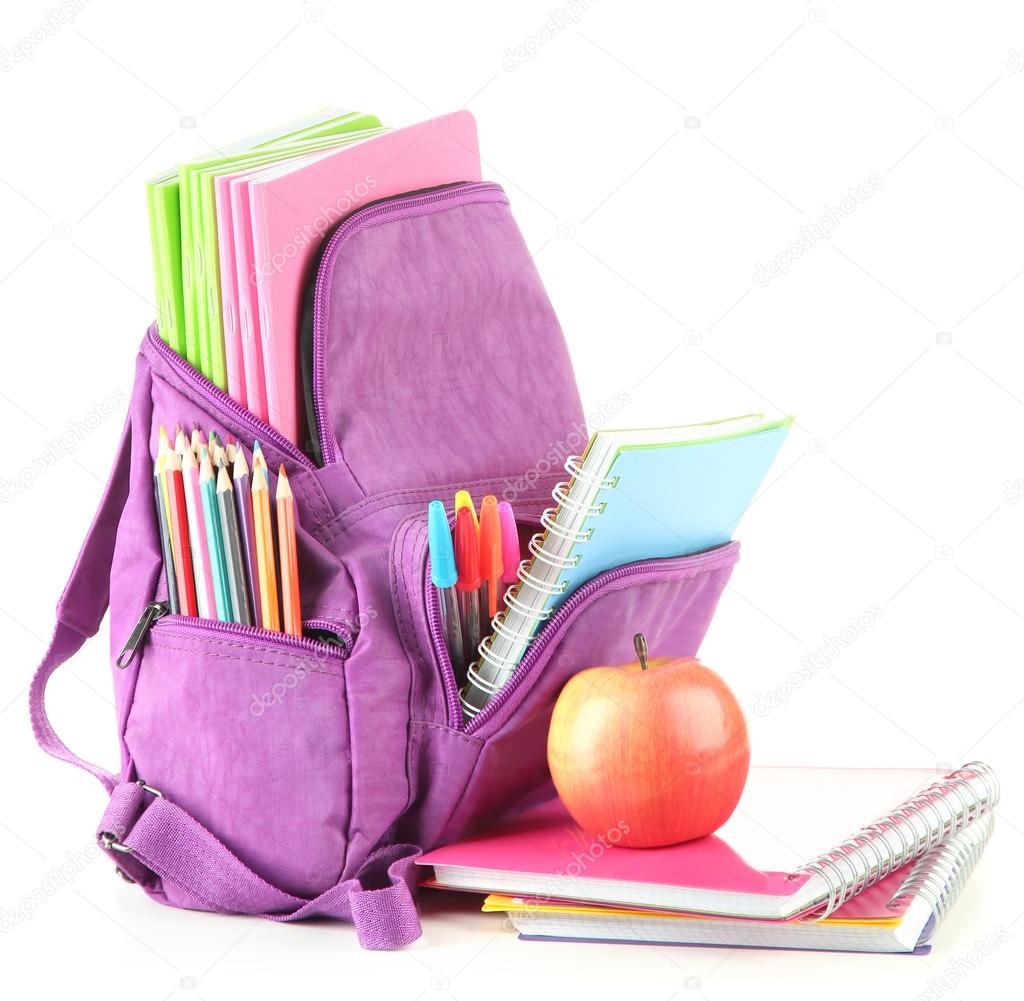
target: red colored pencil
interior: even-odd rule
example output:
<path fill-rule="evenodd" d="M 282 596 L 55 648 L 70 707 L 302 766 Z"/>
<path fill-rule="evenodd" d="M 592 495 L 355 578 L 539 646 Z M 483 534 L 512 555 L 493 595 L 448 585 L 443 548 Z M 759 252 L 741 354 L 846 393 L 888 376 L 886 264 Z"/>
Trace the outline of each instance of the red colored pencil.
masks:
<path fill-rule="evenodd" d="M 177 575 L 177 587 L 181 615 L 198 616 L 198 609 L 183 479 L 180 457 L 175 451 L 169 451 L 166 471 L 169 494 L 171 531 L 175 562 L 180 569 Z"/>

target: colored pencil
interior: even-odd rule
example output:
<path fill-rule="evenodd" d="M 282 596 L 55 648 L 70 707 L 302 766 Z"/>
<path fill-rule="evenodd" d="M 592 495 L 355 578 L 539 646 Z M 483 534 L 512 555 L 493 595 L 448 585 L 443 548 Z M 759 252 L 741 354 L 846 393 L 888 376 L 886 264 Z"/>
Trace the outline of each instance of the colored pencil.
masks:
<path fill-rule="evenodd" d="M 206 445 L 206 440 L 202 432 L 197 425 L 194 425 L 191 436 L 191 446 L 198 460 L 200 448 Z"/>
<path fill-rule="evenodd" d="M 168 605 L 172 614 L 179 614 L 180 609 L 169 525 L 164 502 L 164 488 L 165 480 L 163 472 L 164 453 L 157 455 L 154 472 L 154 498 L 157 514 L 158 530 L 166 580 Z"/>
<path fill-rule="evenodd" d="M 187 511 L 180 456 L 177 451 L 170 451 L 166 456 L 165 461 L 170 501 L 169 520 L 174 558 L 180 613 L 185 615 L 196 616 L 198 611 Z"/>
<path fill-rule="evenodd" d="M 228 587 L 232 610 L 232 620 L 241 624 L 252 625 L 252 620 L 240 541 L 239 528 L 231 481 L 226 468 L 222 466 L 217 474 L 217 503 L 226 562 Z"/>
<path fill-rule="evenodd" d="M 207 544 L 205 522 L 199 482 L 199 467 L 196 456 L 189 447 L 183 457 L 182 472 L 195 582 L 198 615 L 204 618 L 216 618 L 216 611 L 211 566 Z"/>
<path fill-rule="evenodd" d="M 261 609 L 262 628 L 280 632 L 280 624 L 277 594 L 277 579 L 274 555 L 274 541 L 267 471 L 265 465 L 253 468 L 251 486 Z"/>
<path fill-rule="evenodd" d="M 294 499 L 284 465 L 279 468 L 276 500 L 278 523 L 278 547 L 280 562 L 282 605 L 282 629 L 289 635 L 298 636 L 302 635 L 302 625 L 298 571 L 297 546 Z"/>
<path fill-rule="evenodd" d="M 233 487 L 239 526 L 240 540 L 248 587 L 252 605 L 253 623 L 258 626 L 262 625 L 261 604 L 259 597 L 259 581 L 256 551 L 256 539 L 253 518 L 253 511 L 249 469 L 243 450 L 239 445 L 236 450 L 233 468 Z"/>
<path fill-rule="evenodd" d="M 190 447 L 189 441 L 184 432 L 180 424 L 177 426 L 176 435 L 174 441 L 174 450 L 178 455 L 180 459 L 183 456 L 185 451 Z"/>
<path fill-rule="evenodd" d="M 166 456 L 171 450 L 169 438 L 165 428 L 162 424 L 159 429 L 159 436 L 157 450 L 158 459 L 164 457 L 159 466 L 159 474 L 163 496 L 164 512 L 165 516 L 168 520 L 168 528 L 170 529 L 169 513 L 170 509 L 170 503 L 166 472 Z"/>
<path fill-rule="evenodd" d="M 255 440 L 253 445 L 252 454 L 252 469 L 255 470 L 257 466 L 261 466 L 266 470 L 268 467 L 260 444 L 258 440 Z"/>
<path fill-rule="evenodd" d="M 228 588 L 227 571 L 216 498 L 214 473 L 208 453 L 203 459 L 200 468 L 199 480 L 204 514 L 207 544 L 210 559 L 213 582 L 216 613 L 218 619 L 222 621 L 232 621 L 232 612 Z"/>

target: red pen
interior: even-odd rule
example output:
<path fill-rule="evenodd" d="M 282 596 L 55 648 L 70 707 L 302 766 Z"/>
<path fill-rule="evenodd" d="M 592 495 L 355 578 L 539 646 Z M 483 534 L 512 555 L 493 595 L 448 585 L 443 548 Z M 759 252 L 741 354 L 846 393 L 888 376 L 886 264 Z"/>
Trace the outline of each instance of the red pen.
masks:
<path fill-rule="evenodd" d="M 480 539 L 479 545 L 482 586 L 480 601 L 481 616 L 489 622 L 498 612 L 503 564 L 502 559 L 502 534 L 497 501 L 495 495 L 485 495 L 482 501 L 479 521 Z"/>
<path fill-rule="evenodd" d="M 476 653 L 481 639 L 479 598 L 480 578 L 478 533 L 473 514 L 465 507 L 459 509 L 456 516 L 455 539 L 455 557 L 458 576 L 456 586 L 467 664 L 476 660 Z"/>

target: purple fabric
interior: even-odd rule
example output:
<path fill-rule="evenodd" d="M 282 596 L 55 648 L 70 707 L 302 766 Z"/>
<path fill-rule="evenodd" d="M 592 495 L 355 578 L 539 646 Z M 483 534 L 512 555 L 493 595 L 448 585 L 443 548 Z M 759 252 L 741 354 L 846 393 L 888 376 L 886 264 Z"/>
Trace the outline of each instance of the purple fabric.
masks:
<path fill-rule="evenodd" d="M 116 787 L 97 834 L 102 839 L 117 834 L 111 850 L 141 862 L 151 874 L 182 889 L 196 909 L 256 915 L 274 921 L 289 921 L 318 916 L 353 920 L 362 946 L 369 949 L 389 949 L 404 946 L 419 937 L 420 927 L 412 896 L 418 849 L 411 845 L 393 844 L 371 854 L 362 865 L 356 878 L 337 882 L 310 900 L 296 897 L 273 886 L 249 868 L 217 838 L 182 809 L 159 795 L 153 796 L 138 783 L 124 783 Z"/>
<path fill-rule="evenodd" d="M 731 545 L 708 558 L 665 560 L 656 569 L 603 586 L 552 634 L 543 655 L 481 730 L 467 735 L 450 709 L 452 677 L 438 656 L 427 623 L 425 508 L 435 496 L 451 505 L 457 487 L 513 501 L 519 519 L 537 522 L 567 454 L 585 442 L 581 408 L 561 332 L 500 189 L 476 186 L 464 196 L 442 199 L 428 212 L 407 212 L 396 198 L 394 214 L 354 233 L 323 268 L 325 320 L 318 329 L 324 468 L 319 467 L 196 373 L 150 331 L 141 348 L 128 421 L 107 492 L 60 604 L 54 640 L 31 688 L 31 715 L 43 749 L 93 772 L 113 796 L 103 824 L 114 862 L 156 900 L 179 907 L 258 914 L 282 921 L 318 914 L 353 920 L 368 947 L 396 947 L 418 934 L 409 863 L 415 845 L 427 849 L 547 791 L 546 732 L 552 704 L 565 680 L 582 667 L 631 659 L 630 636 L 640 628 L 661 652 L 695 653 L 738 553 Z M 179 422 L 261 442 L 271 470 L 284 463 L 296 498 L 303 616 L 355 638 L 351 648 L 322 648 L 170 618 L 157 621 L 127 669 L 112 669 L 122 758 L 118 777 L 80 760 L 55 736 L 42 703 L 47 679 L 100 625 L 109 596 L 111 645 L 115 657 L 148 602 L 165 597 L 150 481 L 159 425 Z M 163 792 L 156 799 L 134 783 L 140 779 Z"/>

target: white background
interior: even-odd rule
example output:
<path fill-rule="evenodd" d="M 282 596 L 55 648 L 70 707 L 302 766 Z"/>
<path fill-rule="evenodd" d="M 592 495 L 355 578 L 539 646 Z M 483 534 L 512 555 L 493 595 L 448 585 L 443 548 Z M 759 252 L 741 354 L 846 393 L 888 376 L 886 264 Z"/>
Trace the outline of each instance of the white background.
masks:
<path fill-rule="evenodd" d="M 839 996 L 982 998 L 1013 982 L 1022 943 L 1024 812 L 1020 799 L 1022 627 L 1024 208 L 1024 13 L 1013 3 L 645 3 L 598 0 L 551 15 L 552 4 L 126 3 L 83 1 L 49 34 L 45 3 L 4 4 L 1 16 L 0 293 L 3 328 L 0 624 L 7 668 L 0 676 L 0 909 L 15 908 L 73 855 L 75 876 L 0 940 L 5 991 L 56 990 L 82 997 L 380 996 L 394 999 L 544 996 L 695 998 Z M 745 551 L 701 654 L 730 681 L 747 711 L 757 763 L 940 767 L 978 757 L 998 767 L 1005 786 L 996 835 L 978 874 L 926 959 L 529 944 L 470 908 L 426 915 L 424 938 L 402 954 L 361 954 L 348 925 L 283 926 L 163 909 L 117 879 L 89 846 L 103 797 L 94 782 L 37 752 L 27 723 L 26 688 L 52 626 L 51 612 L 100 494 L 124 414 L 137 345 L 154 314 L 143 181 L 176 161 L 330 103 L 361 109 L 397 126 L 466 106 L 477 116 L 486 176 L 504 184 L 566 332 L 588 414 L 624 389 L 632 398 L 624 423 L 685 423 L 761 409 L 798 415 L 790 440 L 740 532 Z M 57 729 L 86 758 L 116 762 L 105 632 L 54 685 Z M 754 278 L 825 214 L 839 222 L 765 283 Z M 49 443 L 67 432 L 71 445 L 56 458 Z M 842 203 L 861 184 L 868 197 Z M 842 631 L 864 615 L 870 627 Z"/>

